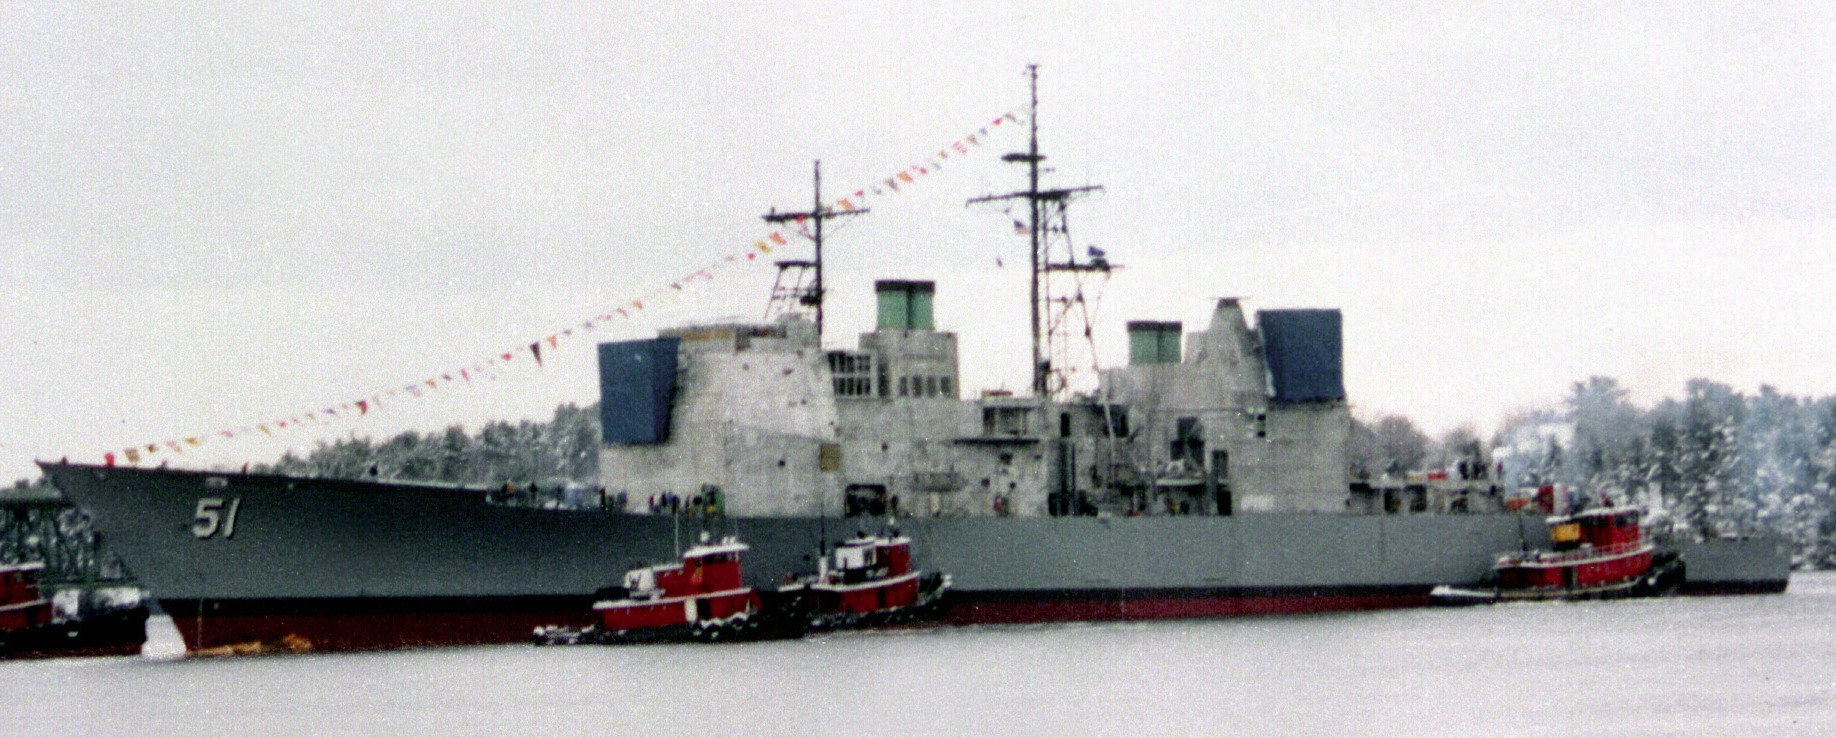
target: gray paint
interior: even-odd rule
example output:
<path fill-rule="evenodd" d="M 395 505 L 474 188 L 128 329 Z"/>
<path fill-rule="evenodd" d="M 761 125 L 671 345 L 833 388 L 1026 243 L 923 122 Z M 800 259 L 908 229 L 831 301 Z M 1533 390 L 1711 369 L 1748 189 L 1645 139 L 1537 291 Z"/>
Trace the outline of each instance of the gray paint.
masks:
<path fill-rule="evenodd" d="M 156 599 L 197 599 L 588 595 L 636 565 L 667 561 L 696 538 L 704 521 L 695 518 L 503 507 L 486 502 L 484 491 L 409 485 L 53 465 L 45 473 L 86 512 Z M 1397 516 L 1289 515 L 1133 518 L 922 518 L 897 522 L 913 538 L 919 566 L 949 572 L 962 593 L 1069 589 L 1107 591 L 1178 588 L 1285 588 L 1472 584 L 1485 575 L 1499 552 L 1547 545 L 1547 531 L 1536 516 L 1490 514 Z M 788 574 L 808 571 L 820 540 L 836 541 L 881 521 L 806 517 L 716 518 L 713 533 L 736 533 L 753 548 L 746 558 L 747 580 L 767 587 Z M 1783 583 L 1788 573 L 1789 552 L 1771 539 L 1685 544 L 1691 581 Z M 190 530 L 199 498 L 240 499 L 235 536 L 200 540 Z"/>
<path fill-rule="evenodd" d="M 671 560 L 677 541 L 692 543 L 703 521 L 695 518 L 502 507 L 486 502 L 483 491 L 403 485 L 181 472 L 51 466 L 46 473 L 72 500 L 90 513 L 109 541 L 156 597 L 182 599 L 589 594 L 635 565 Z M 951 572 L 962 591 L 1074 588 L 1277 587 L 1320 585 L 1426 585 L 1477 580 L 1498 552 L 1519 546 L 1518 519 L 1507 515 L 1406 517 L 1274 515 L 1245 517 L 1085 518 L 923 518 L 898 521 L 914 540 L 921 565 Z M 825 532 L 831 542 L 878 521 L 797 517 L 716 519 L 714 533 L 737 532 L 753 549 L 747 558 L 748 579 L 764 585 L 803 570 Z M 235 537 L 198 540 L 190 528 L 199 498 L 240 498 Z"/>
<path fill-rule="evenodd" d="M 1757 582 L 1785 582 L 1789 576 L 1791 560 L 1790 542 L 1779 536 L 1758 536 L 1681 542 L 1670 544 L 1685 561 L 1687 581 L 1696 586 L 1735 585 Z"/>

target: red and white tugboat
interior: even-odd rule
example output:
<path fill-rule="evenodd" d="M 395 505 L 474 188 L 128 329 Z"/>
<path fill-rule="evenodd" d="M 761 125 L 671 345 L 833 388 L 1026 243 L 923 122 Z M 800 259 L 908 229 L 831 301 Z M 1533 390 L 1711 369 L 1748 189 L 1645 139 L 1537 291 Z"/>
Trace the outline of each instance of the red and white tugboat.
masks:
<path fill-rule="evenodd" d="M 555 626 L 539 627 L 532 636 L 538 644 L 615 643 L 666 640 L 696 640 L 710 642 L 756 638 L 763 635 L 760 595 L 743 581 L 740 558 L 749 547 L 732 536 L 710 543 L 704 533 L 702 542 L 684 552 L 679 563 L 657 565 L 628 570 L 621 585 L 603 589 L 593 607 L 601 619 L 598 625 L 584 630 Z"/>
<path fill-rule="evenodd" d="M 822 558 L 816 576 L 786 585 L 779 590 L 780 594 L 803 600 L 810 613 L 810 628 L 821 630 L 906 624 L 934 616 L 951 581 L 947 574 L 936 573 L 926 574 L 912 568 L 911 540 L 895 531 L 873 536 L 861 534 L 838 544 L 830 555 Z"/>
<path fill-rule="evenodd" d="M 44 567 L 40 562 L 0 566 L 0 634 L 13 634 L 27 632 L 50 625 L 54 618 L 55 613 L 52 601 L 44 596 L 37 582 L 37 574 Z"/>
<path fill-rule="evenodd" d="M 0 565 L 0 659 L 75 656 L 130 655 L 139 654 L 145 638 L 145 622 L 149 611 L 137 601 L 100 608 L 84 608 L 85 598 L 80 598 L 71 614 L 61 614 L 52 599 L 46 596 L 39 584 L 39 573 L 44 568 L 42 563 Z"/>
<path fill-rule="evenodd" d="M 1659 551 L 1642 536 L 1639 510 L 1628 507 L 1606 507 L 1548 519 L 1553 549 L 1506 553 L 1499 558 L 1485 589 L 1437 587 L 1431 595 L 1437 602 L 1451 604 L 1474 602 L 1604 598 L 1660 595 L 1674 590 L 1683 582 L 1684 563 L 1672 553 Z"/>

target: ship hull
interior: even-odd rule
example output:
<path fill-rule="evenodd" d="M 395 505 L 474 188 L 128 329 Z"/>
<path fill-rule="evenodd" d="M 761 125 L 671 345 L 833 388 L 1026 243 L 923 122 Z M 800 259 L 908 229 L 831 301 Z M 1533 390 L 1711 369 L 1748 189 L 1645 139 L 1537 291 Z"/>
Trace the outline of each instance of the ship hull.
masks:
<path fill-rule="evenodd" d="M 248 649 L 287 651 L 358 651 L 430 646 L 465 646 L 526 641 L 536 627 L 553 625 L 582 628 L 597 623 L 592 596 L 342 597 L 160 599 L 190 652 L 221 650 L 233 653 Z"/>
<path fill-rule="evenodd" d="M 946 613 L 946 621 L 957 624 L 1004 624 L 1106 620 L 1148 620 L 1313 613 L 1410 608 L 1427 604 L 1430 587 L 1423 585 L 1396 585 L 1388 586 L 1272 588 L 1099 589 L 1067 591 L 1040 591 L 1036 590 L 956 592 Z"/>
<path fill-rule="evenodd" d="M 1792 555 L 1789 542 L 1780 537 L 1766 536 L 1737 537 L 1697 542 L 1679 542 L 1670 546 L 1686 564 L 1686 575 L 1678 593 L 1692 595 L 1774 594 L 1786 591 Z"/>
<path fill-rule="evenodd" d="M 821 545 L 883 521 L 808 517 L 700 518 L 508 507 L 490 502 L 483 491 L 416 485 L 51 464 L 45 473 L 73 502 L 87 510 L 112 547 L 170 615 L 191 651 L 283 642 L 289 650 L 352 650 L 525 641 L 537 625 L 592 625 L 594 592 L 637 565 L 672 559 L 703 532 L 736 533 L 748 541 L 747 584 L 767 590 L 789 575 L 810 573 Z M 1254 515 L 1229 517 L 1056 518 L 929 518 L 898 521 L 914 544 L 914 567 L 953 576 L 944 620 L 964 624 L 1110 619 L 1148 619 L 1375 609 L 1424 605 L 1434 584 L 1479 582 L 1502 551 L 1548 545 L 1541 521 L 1511 515 L 1383 516 L 1327 515 Z M 1728 575 L 1703 579 L 1721 591 L 1778 591 L 1786 580 L 1767 546 L 1719 547 L 1699 554 Z"/>

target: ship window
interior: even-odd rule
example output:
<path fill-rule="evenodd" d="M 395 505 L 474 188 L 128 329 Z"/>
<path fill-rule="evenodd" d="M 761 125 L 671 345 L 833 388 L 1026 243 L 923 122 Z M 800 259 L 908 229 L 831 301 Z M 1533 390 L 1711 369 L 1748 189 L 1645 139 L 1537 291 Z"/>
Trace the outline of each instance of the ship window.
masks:
<path fill-rule="evenodd" d="M 910 377 L 902 376 L 898 380 L 898 396 L 903 397 L 909 396 Z"/>
<path fill-rule="evenodd" d="M 1020 436 L 1027 432 L 1028 420 L 1027 416 L 1028 408 L 1020 407 L 985 407 L 983 412 L 984 432 L 988 435 L 1005 435 Z"/>
<path fill-rule="evenodd" d="M 940 387 L 943 394 L 947 396 L 954 396 L 953 382 L 952 378 L 948 376 L 940 377 Z"/>
<path fill-rule="evenodd" d="M 842 351 L 835 351 L 828 354 L 829 365 L 833 376 L 834 393 L 839 397 L 868 397 L 874 395 L 874 384 L 875 368 L 872 354 L 858 354 Z"/>
<path fill-rule="evenodd" d="M 1122 406 L 1111 406 L 1109 413 L 1110 419 L 1110 434 L 1121 439 L 1129 436 L 1129 421 L 1127 409 Z"/>
<path fill-rule="evenodd" d="M 1169 443 L 1169 457 L 1173 460 L 1183 460 L 1195 466 L 1201 465 L 1202 453 L 1205 445 L 1202 436 L 1202 430 L 1197 417 L 1179 417 L 1176 422 L 1176 431 L 1174 439 Z"/>
<path fill-rule="evenodd" d="M 924 378 L 924 391 L 923 396 L 928 397 L 934 397 L 938 395 L 938 388 L 937 377 L 933 376 L 928 376 Z"/>

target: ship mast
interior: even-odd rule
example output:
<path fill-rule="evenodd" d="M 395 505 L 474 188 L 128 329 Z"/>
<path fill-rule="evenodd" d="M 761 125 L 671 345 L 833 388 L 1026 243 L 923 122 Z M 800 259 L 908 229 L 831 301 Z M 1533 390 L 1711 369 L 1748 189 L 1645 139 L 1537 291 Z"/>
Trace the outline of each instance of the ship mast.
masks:
<path fill-rule="evenodd" d="M 1101 185 L 1066 188 L 1041 189 L 1041 163 L 1047 158 L 1039 152 L 1038 131 L 1038 65 L 1029 63 L 1027 69 L 1030 85 L 1028 151 L 1005 154 L 1002 161 L 1027 164 L 1028 186 L 1026 190 L 999 195 L 989 195 L 968 200 L 967 204 L 1022 200 L 1028 202 L 1030 247 L 1029 260 L 1032 364 L 1031 379 L 1034 396 L 1047 401 L 1054 392 L 1050 379 L 1055 368 L 1050 363 L 1050 336 L 1042 317 L 1052 299 L 1049 293 L 1049 273 L 1063 271 L 1107 271 L 1112 267 L 1105 261 L 1094 259 L 1088 264 L 1077 264 L 1074 249 L 1065 262 L 1053 263 L 1050 258 L 1049 222 L 1054 211 L 1058 216 L 1059 230 L 1064 231 L 1063 220 L 1066 203 L 1077 196 L 1103 190 Z"/>
<path fill-rule="evenodd" d="M 795 310 L 799 306 L 813 309 L 817 334 L 817 346 L 821 348 L 824 328 L 823 300 L 825 294 L 823 268 L 824 222 L 831 219 L 867 213 L 868 209 L 852 209 L 838 210 L 824 206 L 821 194 L 820 159 L 813 163 L 813 203 L 810 211 L 780 213 L 773 209 L 762 217 L 765 222 L 774 224 L 811 222 L 810 229 L 801 233 L 814 244 L 814 260 L 782 260 L 775 262 L 779 269 L 779 274 L 767 312 L 768 319 L 776 308 L 781 311 Z M 813 280 L 806 284 L 805 277 L 813 273 Z"/>
<path fill-rule="evenodd" d="M 1049 489 L 1047 508 L 1050 515 L 1071 514 L 1076 508 L 1076 475 L 1071 468 L 1060 468 L 1071 458 L 1067 440 L 1053 437 L 1055 421 L 1054 396 L 1068 387 L 1070 367 L 1054 367 L 1051 357 L 1072 307 L 1084 308 L 1081 285 L 1070 297 L 1053 297 L 1051 274 L 1058 272 L 1109 272 L 1111 265 L 1093 248 L 1089 262 L 1079 263 L 1069 235 L 1066 212 L 1069 201 L 1079 196 L 1104 189 L 1100 186 L 1041 189 L 1041 175 L 1050 171 L 1040 167 L 1046 156 L 1040 152 L 1038 136 L 1038 65 L 1027 65 L 1030 91 L 1028 150 L 1004 155 L 1002 160 L 1027 165 L 1027 188 L 1022 191 L 972 198 L 966 204 L 1025 200 L 1028 206 L 1030 314 L 1032 359 L 1031 378 L 1033 396 L 1039 404 L 1039 437 L 1042 447 L 1041 461 Z M 1053 262 L 1053 233 L 1060 234 L 1066 252 L 1063 261 Z M 1048 312 L 1061 304 L 1064 310 L 1055 318 Z"/>

